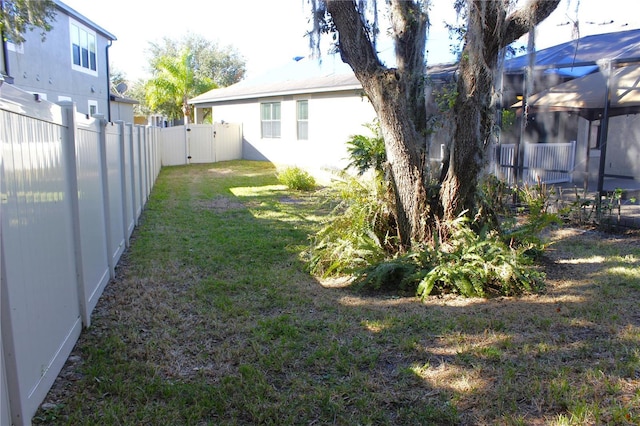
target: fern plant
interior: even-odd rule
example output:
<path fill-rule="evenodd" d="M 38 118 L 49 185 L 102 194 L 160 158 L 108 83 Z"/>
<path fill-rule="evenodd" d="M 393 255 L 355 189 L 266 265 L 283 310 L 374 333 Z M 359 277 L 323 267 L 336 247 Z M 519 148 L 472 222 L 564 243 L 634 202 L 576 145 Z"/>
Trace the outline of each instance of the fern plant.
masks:
<path fill-rule="evenodd" d="M 468 218 L 461 216 L 447 225 L 451 235 L 446 244 L 436 240 L 433 245 L 415 247 L 412 251 L 367 267 L 359 271 L 355 281 L 360 288 L 377 290 L 392 288 L 402 290 L 412 290 L 423 299 L 432 294 L 454 293 L 467 297 L 483 297 L 501 295 L 514 295 L 538 291 L 544 288 L 544 275 L 533 266 L 531 258 L 522 247 L 511 247 L 501 240 L 498 234 L 474 230 Z"/>
<path fill-rule="evenodd" d="M 441 247 L 435 250 L 431 263 L 436 265 L 428 270 L 422 269 L 414 276 L 420 279 L 417 289 L 418 295 L 423 298 L 433 293 L 458 293 L 467 297 L 484 297 L 490 295 L 513 295 L 540 290 L 544 285 L 544 274 L 536 270 L 531 264 L 531 260 L 521 248 L 508 247 L 497 235 L 482 230 L 478 232 L 473 230 L 467 218 L 461 216 L 450 224 L 453 234 L 448 247 Z"/>
<path fill-rule="evenodd" d="M 384 198 L 384 182 L 377 178 L 356 178 L 343 173 L 335 186 L 338 192 L 339 202 L 317 233 L 313 236 L 309 250 L 305 254 L 310 272 L 318 275 L 327 276 L 351 273 L 370 264 L 381 262 L 385 257 L 389 248 L 397 244 L 397 238 L 388 231 L 394 229 L 392 215 L 388 208 L 388 203 Z"/>
<path fill-rule="evenodd" d="M 386 160 L 386 154 L 384 140 L 381 133 L 379 122 L 375 121 L 372 123 L 363 125 L 371 132 L 372 136 L 358 135 L 353 135 L 347 142 L 347 150 L 349 154 L 350 162 L 347 168 L 354 168 L 360 176 L 370 170 L 375 170 L 377 174 L 383 173 L 384 167 Z"/>

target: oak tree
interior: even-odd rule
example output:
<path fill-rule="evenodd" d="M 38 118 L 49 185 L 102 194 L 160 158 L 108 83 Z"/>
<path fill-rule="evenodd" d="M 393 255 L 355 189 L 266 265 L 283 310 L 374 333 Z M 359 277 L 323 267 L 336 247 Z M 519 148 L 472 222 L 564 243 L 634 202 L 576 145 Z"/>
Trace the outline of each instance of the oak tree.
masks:
<path fill-rule="evenodd" d="M 337 47 L 343 61 L 350 65 L 375 109 L 384 139 L 389 171 L 395 195 L 396 219 L 401 243 L 406 249 L 417 243 L 428 241 L 441 224 L 465 212 L 469 215 L 476 215 L 476 188 L 483 164 L 485 149 L 491 135 L 494 113 L 494 81 L 500 50 L 519 38 L 544 19 L 556 8 L 560 0 L 530 0 L 514 8 L 509 0 L 466 0 L 467 22 L 460 62 L 454 106 L 453 138 L 440 180 L 435 186 L 430 183 L 425 170 L 425 142 L 429 127 L 425 107 L 426 65 L 425 52 L 429 23 L 428 1 L 388 0 L 384 2 L 390 23 L 388 32 L 395 44 L 396 66 L 386 67 L 378 56 L 375 45 L 379 2 L 360 0 L 310 0 L 315 18 L 315 33 L 334 32 L 337 36 Z"/>

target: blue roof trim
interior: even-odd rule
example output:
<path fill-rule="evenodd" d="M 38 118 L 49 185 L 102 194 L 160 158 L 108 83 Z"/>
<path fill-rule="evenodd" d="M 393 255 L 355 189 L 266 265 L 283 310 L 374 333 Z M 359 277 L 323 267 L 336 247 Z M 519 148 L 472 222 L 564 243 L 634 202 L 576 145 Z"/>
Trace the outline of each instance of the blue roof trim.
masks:
<path fill-rule="evenodd" d="M 563 77 L 567 77 L 576 78 L 585 76 L 594 72 L 598 71 L 599 67 L 596 65 L 589 65 L 585 66 L 574 67 L 560 68 L 551 68 L 544 71 L 545 74 L 555 74 L 559 75 Z"/>
<path fill-rule="evenodd" d="M 113 41 L 117 40 L 116 36 L 111 33 L 95 23 L 86 17 L 70 7 L 59 0 L 54 0 L 56 7 L 64 12 L 68 15 L 88 26 L 104 36 L 108 39 Z"/>

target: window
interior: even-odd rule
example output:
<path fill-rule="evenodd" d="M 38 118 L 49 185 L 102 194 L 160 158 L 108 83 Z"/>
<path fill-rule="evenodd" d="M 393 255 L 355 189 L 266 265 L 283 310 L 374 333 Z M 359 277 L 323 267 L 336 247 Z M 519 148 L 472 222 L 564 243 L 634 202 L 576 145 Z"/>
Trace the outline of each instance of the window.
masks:
<path fill-rule="evenodd" d="M 261 103 L 261 126 L 262 138 L 281 138 L 281 107 L 280 102 L 273 102 L 271 103 Z"/>
<path fill-rule="evenodd" d="M 98 114 L 98 102 L 94 100 L 89 100 L 88 102 L 88 106 L 89 116 L 93 116 L 96 114 Z"/>
<path fill-rule="evenodd" d="M 298 140 L 308 140 L 308 100 L 301 100 L 297 102 L 297 136 Z"/>
<path fill-rule="evenodd" d="M 71 50 L 72 62 L 72 68 L 81 71 L 93 74 L 97 74 L 97 47 L 96 34 L 84 27 L 74 22 L 70 22 L 70 29 Z"/>

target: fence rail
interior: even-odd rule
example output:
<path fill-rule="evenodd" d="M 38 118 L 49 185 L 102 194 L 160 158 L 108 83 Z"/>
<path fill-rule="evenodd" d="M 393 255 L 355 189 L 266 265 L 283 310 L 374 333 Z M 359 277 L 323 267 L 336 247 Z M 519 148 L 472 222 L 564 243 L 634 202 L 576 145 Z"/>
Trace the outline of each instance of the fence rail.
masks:
<path fill-rule="evenodd" d="M 522 155 L 522 169 L 521 180 L 525 183 L 533 184 L 539 181 L 547 184 L 566 182 L 571 182 L 575 163 L 575 152 L 576 142 L 572 141 L 568 143 L 542 143 L 536 144 L 526 143 L 523 148 Z M 516 144 L 501 144 L 496 149 L 494 164 L 494 172 L 496 176 L 510 184 L 514 183 L 515 156 Z"/>
<path fill-rule="evenodd" d="M 0 223 L 1 262 L 0 313 L 1 324 L 0 343 L 0 424 L 27 425 L 59 373 L 80 334 L 82 327 L 91 325 L 91 313 L 109 280 L 114 277 L 116 265 L 123 253 L 160 170 L 161 158 L 158 142 L 158 129 L 122 123 L 108 123 L 100 117 L 89 118 L 77 113 L 72 103 L 57 105 L 44 101 L 38 102 L 29 94 L 6 84 L 0 87 Z"/>

